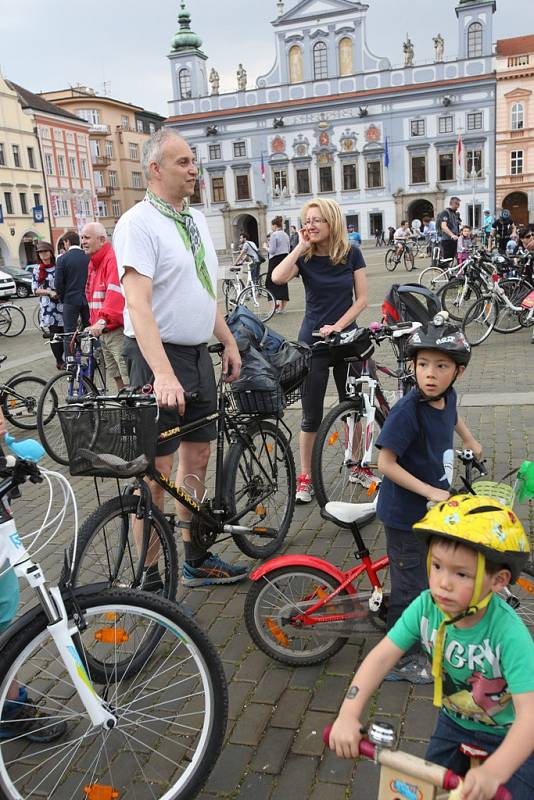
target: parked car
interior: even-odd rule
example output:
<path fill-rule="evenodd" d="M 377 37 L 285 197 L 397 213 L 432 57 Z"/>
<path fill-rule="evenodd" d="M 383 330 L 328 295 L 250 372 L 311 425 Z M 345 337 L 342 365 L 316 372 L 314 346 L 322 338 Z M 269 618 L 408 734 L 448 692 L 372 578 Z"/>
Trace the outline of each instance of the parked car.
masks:
<path fill-rule="evenodd" d="M 29 297 L 32 293 L 32 274 L 18 267 L 12 266 L 5 266 L 1 268 L 6 274 L 12 278 L 15 283 L 15 292 L 18 298 L 22 298 Z"/>
<path fill-rule="evenodd" d="M 0 298 L 8 298 L 16 294 L 16 285 L 14 279 L 6 272 L 0 270 Z"/>

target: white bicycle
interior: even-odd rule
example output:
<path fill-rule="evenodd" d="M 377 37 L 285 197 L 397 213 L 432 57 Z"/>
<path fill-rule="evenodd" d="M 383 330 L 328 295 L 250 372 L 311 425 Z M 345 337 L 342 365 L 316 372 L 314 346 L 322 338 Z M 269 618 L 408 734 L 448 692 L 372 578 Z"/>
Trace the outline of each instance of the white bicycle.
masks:
<path fill-rule="evenodd" d="M 229 314 L 239 305 L 245 306 L 262 321 L 266 322 L 274 315 L 276 307 L 276 301 L 273 295 L 265 286 L 266 273 L 260 273 L 256 283 L 252 278 L 252 267 L 254 263 L 251 258 L 245 258 L 241 264 L 247 268 L 247 282 L 245 286 L 240 276 L 241 270 L 241 265 L 233 265 L 228 268 L 233 277 L 223 279 L 222 287 L 225 300 L 226 310 Z"/>
<path fill-rule="evenodd" d="M 48 586 L 42 568 L 31 559 L 26 544 L 39 553 L 59 529 L 71 504 L 77 530 L 76 501 L 66 477 L 38 467 L 34 460 L 9 456 L 0 459 L 0 546 L 18 578 L 25 578 L 40 602 L 9 627 L 0 640 L 0 797 L 6 800 L 29 800 L 35 798 L 86 800 L 193 800 L 204 784 L 221 750 L 227 720 L 227 689 L 220 659 L 204 633 L 177 605 L 146 592 L 93 585 L 74 591 L 70 585 Z M 18 533 L 10 508 L 10 497 L 28 478 L 32 483 L 48 482 L 49 500 L 44 522 L 38 530 L 27 536 Z M 54 516 L 53 503 L 54 485 L 63 493 L 63 508 Z"/>

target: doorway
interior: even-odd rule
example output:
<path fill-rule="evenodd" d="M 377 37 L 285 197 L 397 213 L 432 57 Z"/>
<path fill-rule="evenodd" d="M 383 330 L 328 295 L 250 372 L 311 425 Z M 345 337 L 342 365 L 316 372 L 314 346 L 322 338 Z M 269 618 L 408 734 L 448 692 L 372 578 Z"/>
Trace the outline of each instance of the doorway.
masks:
<path fill-rule="evenodd" d="M 426 218 L 430 219 L 434 219 L 434 207 L 432 203 L 425 199 L 418 199 L 410 204 L 408 208 L 408 220 L 410 225 L 415 218 L 421 221 Z"/>
<path fill-rule="evenodd" d="M 260 247 L 258 231 L 258 223 L 255 217 L 249 214 L 242 214 L 234 219 L 233 224 L 235 232 L 234 243 L 237 246 L 239 242 L 239 235 L 242 233 L 246 233 L 247 239 L 253 241 L 258 246 Z"/>
<path fill-rule="evenodd" d="M 529 221 L 528 198 L 526 194 L 522 192 L 517 191 L 511 193 L 504 198 L 502 205 L 503 210 L 505 209 L 509 210 L 513 221 L 517 225 L 527 225 Z"/>

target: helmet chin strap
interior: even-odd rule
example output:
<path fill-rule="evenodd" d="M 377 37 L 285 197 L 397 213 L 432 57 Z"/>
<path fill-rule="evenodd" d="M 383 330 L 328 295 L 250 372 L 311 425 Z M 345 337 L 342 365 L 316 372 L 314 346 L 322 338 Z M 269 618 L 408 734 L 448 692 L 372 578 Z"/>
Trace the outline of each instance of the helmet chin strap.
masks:
<path fill-rule="evenodd" d="M 432 652 L 432 673 L 434 680 L 434 687 L 433 704 L 437 707 L 442 707 L 443 685 L 442 667 L 446 632 L 447 627 L 469 616 L 473 616 L 488 605 L 492 596 L 492 591 L 488 592 L 484 598 L 480 598 L 485 571 L 485 557 L 481 552 L 477 552 L 477 564 L 473 592 L 468 607 L 463 611 L 453 617 L 434 600 L 434 602 L 442 612 L 444 617 L 438 629 Z M 430 577 L 431 561 L 431 546 L 427 556 L 427 570 Z"/>
<path fill-rule="evenodd" d="M 447 388 L 441 393 L 439 395 L 433 396 L 428 395 L 423 392 L 418 383 L 417 384 L 417 388 L 420 395 L 420 402 L 430 402 L 437 401 L 443 398 L 445 398 L 449 395 L 458 376 L 459 372 L 459 367 L 460 366 L 456 365 L 455 375 L 454 375 L 453 379 Z"/>

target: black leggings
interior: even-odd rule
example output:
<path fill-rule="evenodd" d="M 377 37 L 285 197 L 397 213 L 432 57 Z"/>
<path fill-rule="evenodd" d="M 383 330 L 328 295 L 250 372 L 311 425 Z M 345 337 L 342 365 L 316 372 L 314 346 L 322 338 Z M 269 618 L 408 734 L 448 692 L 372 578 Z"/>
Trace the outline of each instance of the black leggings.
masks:
<path fill-rule="evenodd" d="M 323 416 L 324 399 L 328 382 L 330 366 L 332 368 L 340 402 L 347 399 L 345 387 L 347 371 L 347 363 L 341 359 L 333 361 L 329 351 L 325 346 L 324 351 L 313 350 L 310 372 L 306 380 L 306 388 L 302 400 L 302 406 L 303 412 L 301 424 L 301 431 L 315 433 L 320 426 Z M 351 364 L 351 371 L 356 377 L 361 374 L 360 363 Z"/>
<path fill-rule="evenodd" d="M 55 343 L 50 342 L 50 346 L 58 366 L 63 364 L 64 360 L 64 346 L 62 341 L 54 342 Z M 63 326 L 57 325 L 50 325 L 49 328 L 50 336 L 52 337 L 56 334 L 65 332 Z"/>

